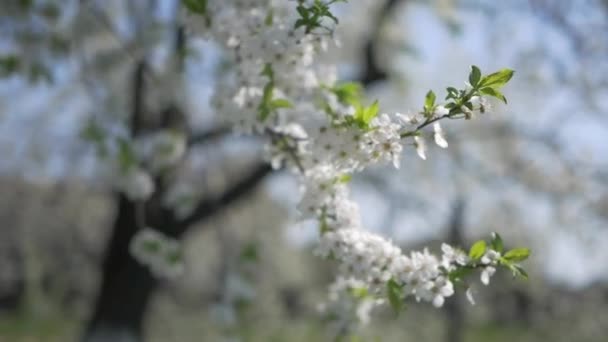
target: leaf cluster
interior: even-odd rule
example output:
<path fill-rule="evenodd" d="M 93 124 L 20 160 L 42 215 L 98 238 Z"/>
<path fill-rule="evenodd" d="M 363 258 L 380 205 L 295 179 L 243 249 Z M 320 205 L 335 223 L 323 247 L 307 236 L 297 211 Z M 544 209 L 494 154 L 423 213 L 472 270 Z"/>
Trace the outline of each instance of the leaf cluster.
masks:
<path fill-rule="evenodd" d="M 275 84 L 274 72 L 270 63 L 266 63 L 261 75 L 265 76 L 269 79 L 263 90 L 262 99 L 258 107 L 258 119 L 263 123 L 271 114 L 275 113 L 278 109 L 285 108 L 292 108 L 291 102 L 286 99 L 273 99 Z"/>
<path fill-rule="evenodd" d="M 307 34 L 312 32 L 314 30 L 320 28 L 327 30 L 328 32 L 332 32 L 332 29 L 324 25 L 323 22 L 327 18 L 335 24 L 339 23 L 338 19 L 330 10 L 330 6 L 335 3 L 344 3 L 348 0 L 331 0 L 327 1 L 319 0 L 315 0 L 312 4 L 308 6 L 304 4 L 304 1 L 300 1 L 296 9 L 299 15 L 299 17 L 294 24 L 294 28 L 297 29 L 301 27 L 304 27 Z"/>

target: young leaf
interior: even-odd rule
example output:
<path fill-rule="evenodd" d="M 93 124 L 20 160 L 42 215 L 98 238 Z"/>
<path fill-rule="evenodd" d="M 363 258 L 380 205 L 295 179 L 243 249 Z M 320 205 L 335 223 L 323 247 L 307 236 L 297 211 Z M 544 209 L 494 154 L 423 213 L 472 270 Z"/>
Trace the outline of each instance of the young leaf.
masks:
<path fill-rule="evenodd" d="M 490 87 L 496 89 L 498 89 L 503 86 L 513 77 L 514 71 L 510 69 L 503 69 L 499 71 L 483 77 L 479 83 L 479 87 Z"/>
<path fill-rule="evenodd" d="M 348 82 L 336 86 L 330 89 L 338 98 L 341 103 L 350 105 L 354 105 L 360 101 L 362 91 L 362 87 L 359 83 L 353 82 Z"/>
<path fill-rule="evenodd" d="M 271 9 L 270 9 L 267 14 L 265 19 L 264 22 L 266 26 L 272 26 L 274 21 L 274 11 Z"/>
<path fill-rule="evenodd" d="M 153 239 L 147 239 L 141 242 L 141 247 L 144 252 L 148 254 L 156 254 L 160 252 L 161 248 L 161 243 L 159 240 Z"/>
<path fill-rule="evenodd" d="M 275 109 L 286 108 L 292 108 L 292 106 L 291 102 L 285 99 L 276 99 L 271 101 L 270 105 L 273 110 Z"/>
<path fill-rule="evenodd" d="M 357 287 L 351 289 L 351 293 L 354 297 L 358 299 L 362 299 L 368 296 L 368 292 L 367 288 L 363 287 Z"/>
<path fill-rule="evenodd" d="M 258 261 L 259 255 L 257 245 L 254 243 L 248 243 L 242 250 L 240 255 L 240 259 L 243 261 L 247 261 L 254 262 Z"/>
<path fill-rule="evenodd" d="M 21 61 L 19 57 L 14 55 L 2 56 L 0 54 L 0 77 L 4 77 L 9 76 L 16 72 L 21 66 Z"/>
<path fill-rule="evenodd" d="M 401 286 L 391 279 L 387 283 L 387 293 L 389 302 L 395 313 L 399 314 L 403 307 L 402 290 Z"/>
<path fill-rule="evenodd" d="M 448 276 L 450 280 L 451 281 L 457 283 L 455 282 L 463 281 L 461 280 L 473 271 L 473 269 L 472 268 L 460 267 L 459 267 L 449 273 Z"/>
<path fill-rule="evenodd" d="M 183 257 L 181 251 L 178 249 L 177 249 L 169 251 L 165 256 L 165 259 L 168 264 L 173 266 L 179 264 L 183 261 Z"/>
<path fill-rule="evenodd" d="M 425 100 L 424 108 L 425 112 L 430 113 L 432 110 L 435 104 L 436 97 L 435 93 L 431 90 L 429 90 L 426 95 Z"/>
<path fill-rule="evenodd" d="M 471 246 L 469 253 L 469 257 L 474 260 L 478 260 L 479 259 L 485 254 L 487 246 L 486 242 L 483 240 L 479 240 Z"/>
<path fill-rule="evenodd" d="M 201 15 L 205 15 L 206 13 L 207 4 L 207 0 L 182 0 L 182 4 L 190 11 L 196 14 Z"/>
<path fill-rule="evenodd" d="M 505 259 L 512 262 L 520 262 L 526 260 L 529 256 L 531 251 L 527 248 L 516 248 L 507 252 L 504 256 Z"/>
<path fill-rule="evenodd" d="M 507 100 L 503 94 L 498 90 L 494 88 L 489 87 L 485 87 L 481 89 L 480 90 L 480 91 L 482 94 L 491 96 L 497 98 L 501 100 L 506 104 L 507 104 Z"/>
<path fill-rule="evenodd" d="M 510 268 L 512 271 L 514 276 L 516 277 L 518 276 L 525 280 L 529 280 L 527 279 L 529 278 L 527 273 L 521 266 L 514 264 L 513 263 L 510 267 Z"/>
<path fill-rule="evenodd" d="M 354 120 L 360 128 L 365 129 L 369 128 L 369 124 L 373 118 L 377 117 L 379 110 L 379 106 L 378 101 L 374 101 L 374 103 L 368 107 L 364 107 L 359 104 L 355 104 L 356 110 L 354 116 Z"/>
<path fill-rule="evenodd" d="M 349 183 L 352 179 L 352 175 L 350 174 L 344 174 L 337 178 L 337 183 L 346 184 L 344 183 Z"/>
<path fill-rule="evenodd" d="M 479 68 L 477 66 L 473 65 L 472 67 L 471 65 L 471 71 L 469 75 L 469 83 L 472 85 L 470 86 L 476 87 L 478 84 L 481 78 L 481 72 Z"/>
<path fill-rule="evenodd" d="M 455 99 L 458 98 L 458 91 L 456 88 L 452 87 L 448 87 L 446 88 L 447 94 L 445 100 L 451 99 Z M 446 107 L 447 109 L 447 106 Z"/>
<path fill-rule="evenodd" d="M 378 115 L 379 109 L 379 105 L 378 100 L 374 101 L 372 105 L 366 108 L 364 112 L 363 119 L 366 125 L 370 125 L 369 124 L 373 118 L 374 118 Z"/>
<path fill-rule="evenodd" d="M 125 173 L 132 167 L 136 165 L 136 159 L 135 154 L 131 146 L 127 140 L 123 139 L 119 139 L 118 142 L 119 147 L 118 156 L 118 160 L 119 166 L 122 172 Z"/>
<path fill-rule="evenodd" d="M 491 248 L 496 251 L 500 253 L 502 253 L 504 249 L 503 241 L 501 237 L 498 233 L 494 232 L 492 235 Z"/>
<path fill-rule="evenodd" d="M 268 82 L 264 88 L 263 93 L 262 100 L 260 103 L 258 110 L 259 110 L 258 117 L 261 122 L 265 121 L 272 112 L 272 102 L 271 104 L 273 93 L 274 87 L 272 82 Z"/>
<path fill-rule="evenodd" d="M 261 73 L 262 76 L 264 76 L 268 77 L 270 81 L 273 81 L 274 79 L 274 71 L 273 71 L 271 63 L 266 63 Z"/>

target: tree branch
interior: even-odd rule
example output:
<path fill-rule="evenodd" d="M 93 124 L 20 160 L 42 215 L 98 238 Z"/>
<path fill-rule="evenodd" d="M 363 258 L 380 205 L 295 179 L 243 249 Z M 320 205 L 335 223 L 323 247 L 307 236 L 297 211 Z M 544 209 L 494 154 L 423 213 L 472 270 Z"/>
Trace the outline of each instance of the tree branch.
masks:
<path fill-rule="evenodd" d="M 376 43 L 379 39 L 381 28 L 383 24 L 399 2 L 405 0 L 387 0 L 372 25 L 374 29 L 372 33 L 364 45 L 364 66 L 359 80 L 366 88 L 376 82 L 387 80 L 388 75 L 385 71 L 378 67 L 378 64 L 376 52 Z"/>
<path fill-rule="evenodd" d="M 251 172 L 233 184 L 227 189 L 218 198 L 210 199 L 203 199 L 196 207 L 191 215 L 184 219 L 178 221 L 175 226 L 175 234 L 178 236 L 186 232 L 191 225 L 199 221 L 210 217 L 218 213 L 219 211 L 232 204 L 252 191 L 264 180 L 266 176 L 272 173 L 273 169 L 267 163 L 261 163 L 253 168 Z"/>
<path fill-rule="evenodd" d="M 132 137 L 134 137 L 141 133 L 143 129 L 143 122 L 144 112 L 143 114 L 144 84 L 145 63 L 142 59 L 142 61 L 137 62 L 134 73 L 132 87 L 132 100 L 131 121 L 130 126 Z"/>
<path fill-rule="evenodd" d="M 218 139 L 230 133 L 231 132 L 231 128 L 227 126 L 216 126 L 206 131 L 191 133 L 188 138 L 188 146 L 197 145 L 197 144 L 206 143 L 213 140 Z"/>

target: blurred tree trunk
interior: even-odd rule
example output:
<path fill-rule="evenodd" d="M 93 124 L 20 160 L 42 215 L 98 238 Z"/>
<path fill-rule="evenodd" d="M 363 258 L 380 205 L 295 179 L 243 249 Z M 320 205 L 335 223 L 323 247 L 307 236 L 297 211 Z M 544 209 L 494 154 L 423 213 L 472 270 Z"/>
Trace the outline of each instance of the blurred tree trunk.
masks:
<path fill-rule="evenodd" d="M 102 270 L 101 287 L 85 335 L 84 341 L 140 341 L 142 337 L 142 324 L 149 300 L 157 284 L 147 269 L 132 258 L 129 252 L 129 243 L 137 230 L 135 205 L 122 195 L 120 195 L 117 215 L 113 225 Z"/>
<path fill-rule="evenodd" d="M 453 297 L 446 301 L 445 310 L 447 320 L 446 325 L 446 342 L 464 342 L 464 334 L 465 312 L 463 305 L 462 298 L 455 294 Z M 463 226 L 465 207 L 465 203 L 463 199 L 460 198 L 455 200 L 448 228 L 448 234 L 447 241 L 452 245 L 462 247 L 464 242 L 463 233 Z"/>

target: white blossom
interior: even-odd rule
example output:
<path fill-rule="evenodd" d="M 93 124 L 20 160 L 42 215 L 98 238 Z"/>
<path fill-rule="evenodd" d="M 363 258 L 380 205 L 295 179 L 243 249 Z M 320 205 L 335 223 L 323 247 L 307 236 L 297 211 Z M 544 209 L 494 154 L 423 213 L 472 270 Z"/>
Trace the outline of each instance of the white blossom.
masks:
<path fill-rule="evenodd" d="M 496 268 L 492 266 L 487 266 L 483 268 L 480 278 L 482 283 L 485 285 L 489 285 L 490 279 L 494 274 L 496 272 Z"/>
<path fill-rule="evenodd" d="M 139 168 L 133 167 L 119 180 L 119 186 L 128 198 L 134 201 L 146 200 L 153 194 L 155 187 L 152 177 L 145 171 Z"/>
<path fill-rule="evenodd" d="M 154 275 L 158 277 L 169 278 L 174 278 L 182 274 L 184 270 L 184 266 L 180 254 L 180 245 L 176 240 L 166 236 L 154 229 L 147 227 L 137 233 L 132 239 L 130 243 L 129 248 L 131 255 L 141 263 L 147 266 Z"/>
<path fill-rule="evenodd" d="M 462 265 L 460 266 L 466 265 L 470 258 L 461 250 L 453 247 L 445 243 L 443 243 L 441 247 L 443 254 L 443 261 L 442 259 L 443 266 L 447 269 L 451 269 L 455 263 L 455 265 Z"/>
<path fill-rule="evenodd" d="M 472 287 L 468 287 L 465 293 L 467 299 L 471 305 L 475 305 L 476 303 L 473 296 L 473 291 Z"/>
<path fill-rule="evenodd" d="M 421 159 L 426 160 L 426 146 L 425 142 L 423 138 L 415 135 L 414 140 L 414 145 L 416 149 L 416 151 L 418 155 Z"/>
<path fill-rule="evenodd" d="M 433 112 L 433 115 L 436 116 L 441 116 L 449 114 L 449 110 L 445 107 L 441 105 L 437 105 L 439 106 L 436 106 Z"/>
<path fill-rule="evenodd" d="M 433 125 L 434 133 L 434 139 L 436 144 L 442 148 L 446 148 L 448 147 L 448 143 L 445 139 L 444 134 L 439 122 L 435 122 Z"/>
<path fill-rule="evenodd" d="M 492 264 L 496 262 L 496 261 L 500 259 L 501 255 L 500 253 L 494 250 L 490 249 L 488 249 L 482 257 L 481 262 L 486 265 Z"/>

